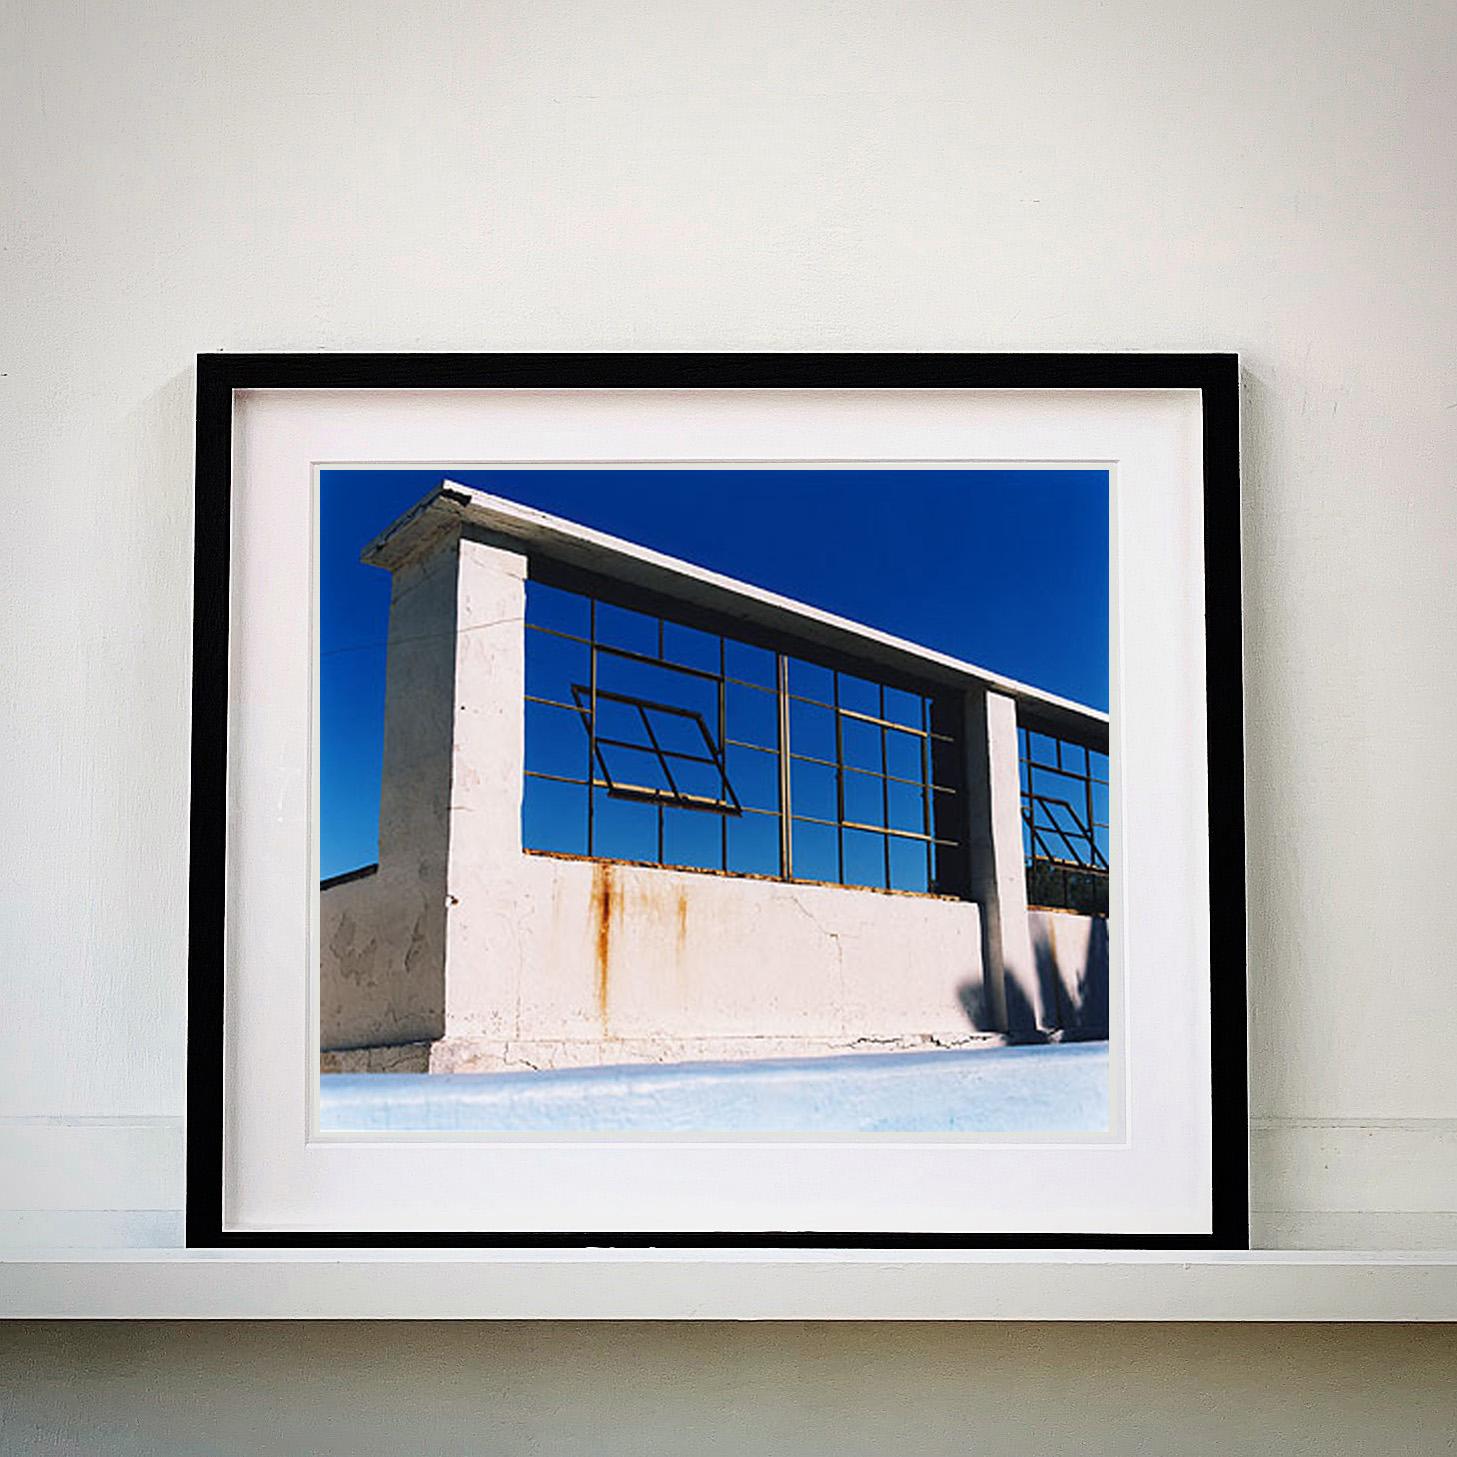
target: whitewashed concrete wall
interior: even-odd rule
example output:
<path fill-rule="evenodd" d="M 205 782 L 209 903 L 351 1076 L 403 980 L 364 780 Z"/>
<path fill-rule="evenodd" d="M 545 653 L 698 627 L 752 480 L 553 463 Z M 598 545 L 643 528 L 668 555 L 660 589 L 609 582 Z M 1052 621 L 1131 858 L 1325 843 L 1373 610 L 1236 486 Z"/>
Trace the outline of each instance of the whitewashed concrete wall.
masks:
<path fill-rule="evenodd" d="M 450 1001 L 445 1040 L 431 1059 L 434 1070 L 473 1071 L 492 1067 L 813 1055 L 828 1052 L 966 1045 L 982 1040 L 972 1018 L 982 1003 L 980 925 L 975 904 L 523 855 L 510 948 L 499 936 L 504 924 L 477 887 L 472 904 L 461 898 L 462 995 Z M 494 986 L 469 974 L 484 958 L 501 967 L 502 981 Z"/>
<path fill-rule="evenodd" d="M 37 1243 L 176 1240 L 182 1164 L 192 356 L 198 349 L 1239 349 L 1244 361 L 1253 1155 L 1256 1238 L 1282 1243 L 1457 1244 L 1457 1085 L 1450 1056 L 1457 987 L 1429 914 L 1412 914 L 1412 868 L 1453 863 L 1455 675 L 1440 671 L 1457 636 L 1457 356 L 1453 133 L 1457 18 L 1447 3 L 1026 0 L 1022 3 L 724 0 L 724 4 L 281 0 L 105 6 L 82 0 L 10 0 L 0 11 L 0 167 L 10 199 L 0 256 L 4 554 L 0 601 L 7 690 L 0 697 L 0 965 L 0 1237 Z M 552 1330 L 475 1355 L 436 1333 L 375 1331 L 302 1361 L 273 1337 L 152 1345 L 36 1345 L 22 1385 L 73 1445 L 195 1451 L 200 1410 L 218 1451 L 321 1448 L 341 1403 L 363 1419 L 342 1448 L 393 1452 L 454 1410 L 462 1370 L 499 1370 L 487 1407 L 501 1430 L 559 1432 L 558 1451 L 651 1450 L 620 1406 L 724 1450 L 837 1449 L 915 1413 L 926 1450 L 960 1451 L 979 1411 L 1002 1450 L 1126 1451 L 1131 1419 L 1147 1446 L 1193 1451 L 1437 1446 L 1452 1426 L 1449 1348 L 1428 1364 L 1412 1335 L 1253 1339 L 1247 1330 L 1061 1337 L 1010 1331 L 970 1345 L 946 1331 L 742 1338 L 756 1353 L 734 1355 L 721 1332 L 664 1368 L 612 1362 L 613 1341 Z M 577 1437 L 550 1424 L 569 1408 L 582 1415 Z"/>

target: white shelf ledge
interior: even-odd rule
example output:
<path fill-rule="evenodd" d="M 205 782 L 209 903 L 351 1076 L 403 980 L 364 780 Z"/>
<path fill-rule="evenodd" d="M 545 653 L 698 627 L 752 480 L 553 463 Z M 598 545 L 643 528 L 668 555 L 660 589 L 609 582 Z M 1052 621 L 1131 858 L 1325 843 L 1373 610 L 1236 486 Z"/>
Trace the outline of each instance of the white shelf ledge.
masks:
<path fill-rule="evenodd" d="M 311 1250 L 24 1252 L 0 1258 L 0 1318 L 171 1319 L 569 1319 L 1185 1321 L 1457 1321 L 1457 1253 L 1275 1252 L 1238 1253 L 678 1250 L 644 1251 Z"/>

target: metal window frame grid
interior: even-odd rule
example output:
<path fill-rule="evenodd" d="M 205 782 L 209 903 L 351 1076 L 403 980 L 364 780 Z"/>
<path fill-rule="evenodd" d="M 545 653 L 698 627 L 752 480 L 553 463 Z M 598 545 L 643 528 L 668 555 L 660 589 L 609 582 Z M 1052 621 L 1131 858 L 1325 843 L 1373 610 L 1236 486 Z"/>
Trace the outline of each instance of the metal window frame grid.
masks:
<path fill-rule="evenodd" d="M 1108 787 L 1110 780 L 1095 773 L 1093 754 L 1100 754 L 1107 760 L 1106 751 L 1020 716 L 1017 729 L 1021 816 L 1027 835 L 1024 856 L 1030 888 L 1035 867 L 1042 866 L 1056 873 L 1064 904 L 1049 907 L 1053 909 L 1071 909 L 1070 875 L 1107 882 L 1109 871 L 1108 856 L 1099 843 L 1099 832 L 1110 830 L 1110 820 L 1097 814 L 1095 786 Z M 1082 785 L 1083 814 L 1067 799 L 1045 794 L 1036 789 L 1033 774 L 1038 770 Z M 1032 740 L 1035 735 L 1054 744 L 1052 762 L 1036 758 Z M 1065 749 L 1074 749 L 1083 755 L 1083 770 L 1065 764 Z M 1058 823 L 1051 806 L 1065 810 L 1073 822 L 1072 829 Z M 1067 855 L 1057 855 L 1050 840 L 1059 840 Z M 1048 823 L 1037 822 L 1040 808 Z"/>
<path fill-rule="evenodd" d="M 665 604 L 631 603 L 618 593 L 606 598 L 590 584 L 563 584 L 529 571 L 528 583 L 575 595 L 587 605 L 587 635 L 532 621 L 529 604 L 525 630 L 585 646 L 589 655 L 588 683 L 572 685 L 573 703 L 525 692 L 524 701 L 570 712 L 582 723 L 588 740 L 584 778 L 525 768 L 524 777 L 581 786 L 586 794 L 586 842 L 588 858 L 609 858 L 598 853 L 595 803 L 598 790 L 613 798 L 650 803 L 656 808 L 656 859 L 645 863 L 671 868 L 716 870 L 729 874 L 764 874 L 731 869 L 728 820 L 753 815 L 779 822 L 779 879 L 941 897 L 966 895 L 965 879 L 953 872 L 937 878 L 937 852 L 965 850 L 965 796 L 959 784 L 936 782 L 934 745 L 956 753 L 958 735 L 934 727 L 936 689 L 889 684 L 873 669 L 853 664 L 854 672 L 782 638 L 775 647 L 664 610 Z M 598 682 L 598 659 L 603 654 L 713 683 L 717 690 L 717 741 L 698 711 L 603 689 Z M 658 746 L 647 716 L 652 711 L 675 713 L 696 723 L 712 756 L 696 760 L 715 767 L 725 794 L 713 803 L 678 793 L 668 759 L 695 759 Z M 665 810 L 675 807 L 722 814 L 718 865 L 678 865 L 665 857 Z M 773 755 L 778 767 L 778 807 L 770 810 L 744 803 L 733 786 L 728 764 L 730 749 Z M 775 743 L 757 743 L 728 735 L 727 699 L 730 688 L 764 694 L 775 701 Z M 836 818 L 800 813 L 794 809 L 793 766 L 798 762 L 827 768 L 835 774 Z M 603 603 L 655 620 L 656 655 L 600 640 L 598 610 Z M 835 880 L 795 874 L 795 825 L 817 825 L 835 831 Z M 657 756 L 671 790 L 617 783 L 600 749 L 617 745 Z M 835 760 L 795 750 L 791 722 L 794 703 L 829 711 L 834 720 Z M 669 624 L 713 636 L 718 644 L 718 673 L 675 661 L 666 655 L 665 630 Z M 598 700 L 619 702 L 638 708 L 650 742 L 637 744 L 598 735 Z M 846 879 L 846 833 L 878 836 L 882 879 L 874 881 Z M 845 806 L 847 775 L 879 781 L 882 824 L 848 818 Z M 727 672 L 729 643 L 773 654 L 773 686 Z M 873 725 L 878 739 L 879 767 L 846 762 L 843 727 L 847 721 Z M 910 888 L 896 886 L 891 847 L 896 840 L 921 846 L 924 854 L 924 884 Z M 890 733 L 901 733 L 920 740 L 921 774 L 915 778 L 890 772 Z M 831 674 L 831 701 L 791 690 L 790 663 L 804 662 Z M 920 801 L 920 830 L 891 825 L 891 784 L 914 787 Z M 876 713 L 848 707 L 840 700 L 844 677 L 852 677 L 875 691 Z M 901 692 L 916 699 L 919 725 L 891 718 L 886 693 Z M 960 834 L 938 833 L 937 819 L 954 823 Z"/>

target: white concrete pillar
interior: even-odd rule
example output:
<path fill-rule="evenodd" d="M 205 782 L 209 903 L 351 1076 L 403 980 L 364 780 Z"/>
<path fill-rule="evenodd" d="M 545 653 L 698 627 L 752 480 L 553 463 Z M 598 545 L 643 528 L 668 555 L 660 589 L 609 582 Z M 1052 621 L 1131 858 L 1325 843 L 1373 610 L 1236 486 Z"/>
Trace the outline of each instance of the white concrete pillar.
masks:
<path fill-rule="evenodd" d="M 466 537 L 458 545 L 454 657 L 447 903 L 445 1036 L 513 1037 L 524 958 L 521 924 L 524 910 L 522 831 L 525 743 L 525 555 Z"/>
<path fill-rule="evenodd" d="M 393 567 L 388 635 L 379 832 L 381 872 L 403 869 L 416 878 L 435 880 L 443 903 L 451 778 L 458 572 L 458 541 L 454 532 L 423 555 Z"/>
<path fill-rule="evenodd" d="M 395 571 L 389 636 L 380 832 L 382 864 L 405 857 L 415 870 L 425 863 L 445 877 L 448 853 L 454 880 L 462 852 L 479 866 L 482 857 L 515 857 L 521 849 L 520 818 L 524 756 L 524 630 L 526 557 L 452 532 L 420 558 Z M 454 823 L 465 814 L 480 822 Z"/>
<path fill-rule="evenodd" d="M 1004 694 L 974 689 L 966 695 L 966 772 L 972 895 L 981 904 L 985 979 L 990 1017 L 996 1026 L 1016 1036 L 1030 1036 L 1050 1027 L 1051 1006 L 1039 978 L 1028 918 L 1022 829 L 1016 703 Z"/>
<path fill-rule="evenodd" d="M 481 1006 L 514 1007 L 516 966 L 510 966 L 510 988 L 499 986 L 501 955 L 480 955 L 482 917 L 491 914 L 483 888 L 510 886 L 521 851 L 521 809 L 524 742 L 524 555 L 467 539 L 453 523 L 407 557 L 391 560 L 392 590 L 388 638 L 379 833 L 380 867 L 368 886 L 368 906 L 347 929 L 358 968 L 341 967 L 339 955 L 326 955 L 326 1005 L 352 1009 L 350 1018 L 326 1012 L 325 1047 L 438 1040 L 460 1021 L 464 1006 L 471 1031 L 481 1031 Z"/>

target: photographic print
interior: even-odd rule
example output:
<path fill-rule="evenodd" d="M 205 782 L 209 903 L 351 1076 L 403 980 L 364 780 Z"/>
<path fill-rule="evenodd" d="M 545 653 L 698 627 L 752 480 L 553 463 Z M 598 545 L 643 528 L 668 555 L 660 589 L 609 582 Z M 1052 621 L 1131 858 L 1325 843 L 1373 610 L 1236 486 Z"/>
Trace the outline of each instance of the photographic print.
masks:
<path fill-rule="evenodd" d="M 1247 1240 L 1236 366 L 1231 356 L 258 356 L 199 360 L 189 1045 L 189 1242 L 544 1245 L 1220 1246 Z"/>
<path fill-rule="evenodd" d="M 700 468 L 323 470 L 319 476 L 321 1126 L 327 1130 L 1035 1134 L 1109 1131 L 1109 984 L 1108 471 L 1095 469 Z"/>

